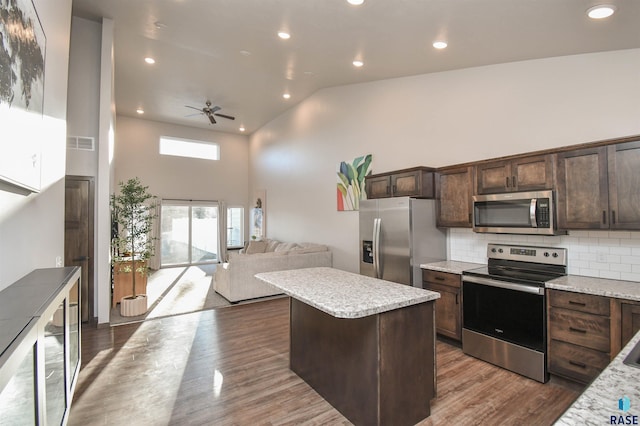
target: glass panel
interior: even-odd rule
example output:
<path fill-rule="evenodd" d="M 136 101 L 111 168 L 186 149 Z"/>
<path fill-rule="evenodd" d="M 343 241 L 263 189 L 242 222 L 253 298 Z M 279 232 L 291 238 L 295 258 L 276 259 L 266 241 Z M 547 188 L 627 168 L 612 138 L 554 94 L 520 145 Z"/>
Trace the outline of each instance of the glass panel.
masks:
<path fill-rule="evenodd" d="M 162 232 L 161 239 L 161 262 L 162 266 L 176 264 L 189 264 L 189 206 L 162 205 L 161 214 L 161 228 Z"/>
<path fill-rule="evenodd" d="M 0 425 L 4 426 L 29 425 L 34 425 L 36 417 L 35 380 L 35 373 L 34 368 L 35 364 L 34 353 L 33 347 L 22 362 L 17 372 L 9 381 L 0 394 Z"/>
<path fill-rule="evenodd" d="M 531 227 L 530 212 L 530 199 L 525 200 L 499 201 L 475 202 L 475 209 L 476 225 L 481 226 L 508 227 Z"/>
<path fill-rule="evenodd" d="M 69 297 L 69 332 L 70 370 L 73 375 L 72 380 L 75 378 L 79 361 L 79 339 L 80 335 L 79 333 L 80 315 L 78 302 L 79 298 L 79 281 L 77 281 L 71 289 Z"/>
<path fill-rule="evenodd" d="M 218 206 L 194 206 L 192 209 L 192 248 L 191 255 L 193 263 L 217 261 L 218 255 Z"/>
<path fill-rule="evenodd" d="M 243 229 L 244 217 L 244 208 L 240 207 L 231 207 L 227 209 L 227 247 L 233 248 L 234 247 L 242 247 L 244 244 L 244 234 Z"/>
<path fill-rule="evenodd" d="M 44 336 L 45 373 L 46 407 L 46 423 L 52 425 L 57 424 L 61 424 L 66 408 L 66 390 L 64 365 L 65 361 L 64 346 L 64 331 L 65 321 L 64 302 L 62 302 L 45 327 Z"/>

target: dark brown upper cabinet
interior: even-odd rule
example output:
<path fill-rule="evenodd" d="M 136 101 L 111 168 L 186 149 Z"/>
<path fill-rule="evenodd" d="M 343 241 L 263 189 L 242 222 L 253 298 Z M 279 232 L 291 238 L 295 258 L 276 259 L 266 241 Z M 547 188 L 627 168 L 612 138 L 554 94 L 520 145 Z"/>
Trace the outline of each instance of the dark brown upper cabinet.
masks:
<path fill-rule="evenodd" d="M 434 169 L 425 167 L 417 167 L 367 176 L 364 181 L 368 199 L 406 196 L 410 196 L 422 198 L 434 198 Z"/>
<path fill-rule="evenodd" d="M 640 140 L 618 144 L 558 153 L 557 204 L 558 227 L 565 229 L 640 229 L 640 146 Z"/>
<path fill-rule="evenodd" d="M 473 184 L 473 167 L 468 167 L 460 167 L 440 170 L 436 175 L 436 186 L 437 214 L 436 223 L 438 227 L 472 227 L 472 206 Z"/>
<path fill-rule="evenodd" d="M 624 143 L 608 146 L 607 150 L 608 162 L 609 194 L 610 224 L 610 229 L 622 229 L 627 230 L 640 229 L 640 141 Z"/>
<path fill-rule="evenodd" d="M 476 170 L 477 194 L 485 194 L 500 193 L 516 191 L 529 191 L 547 189 L 552 189 L 554 181 L 553 174 L 553 154 L 547 154 L 545 155 L 538 155 L 478 164 Z"/>

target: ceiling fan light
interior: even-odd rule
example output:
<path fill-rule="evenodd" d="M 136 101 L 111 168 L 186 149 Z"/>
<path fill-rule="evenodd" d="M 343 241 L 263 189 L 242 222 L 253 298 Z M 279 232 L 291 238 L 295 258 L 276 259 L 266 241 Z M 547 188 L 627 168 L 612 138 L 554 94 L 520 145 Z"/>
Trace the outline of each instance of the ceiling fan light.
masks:
<path fill-rule="evenodd" d="M 589 18 L 594 19 L 603 19 L 608 17 L 614 14 L 617 8 L 613 5 L 604 4 L 602 5 L 597 5 L 592 7 L 587 10 L 587 14 Z"/>

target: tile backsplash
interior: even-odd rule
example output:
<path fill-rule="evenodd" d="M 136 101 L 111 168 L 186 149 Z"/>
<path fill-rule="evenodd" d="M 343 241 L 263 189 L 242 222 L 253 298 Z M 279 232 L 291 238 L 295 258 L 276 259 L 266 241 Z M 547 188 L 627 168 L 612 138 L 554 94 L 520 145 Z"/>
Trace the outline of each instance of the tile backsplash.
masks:
<path fill-rule="evenodd" d="M 461 228 L 449 228 L 449 246 L 450 260 L 480 263 L 486 264 L 487 258 L 487 243 L 503 243 L 566 248 L 568 252 L 568 274 L 640 282 L 640 232 L 616 231 L 569 231 L 569 235 L 555 236 L 543 236 L 484 234 L 474 233 L 471 229 Z"/>

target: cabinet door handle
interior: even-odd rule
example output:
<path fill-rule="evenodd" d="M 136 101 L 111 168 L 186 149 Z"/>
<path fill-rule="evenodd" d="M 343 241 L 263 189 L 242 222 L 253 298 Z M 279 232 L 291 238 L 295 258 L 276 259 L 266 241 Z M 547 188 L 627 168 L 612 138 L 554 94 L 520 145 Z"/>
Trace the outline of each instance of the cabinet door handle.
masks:
<path fill-rule="evenodd" d="M 607 211 L 603 210 L 602 215 L 602 223 L 605 224 L 606 224 L 606 212 Z"/>
<path fill-rule="evenodd" d="M 585 369 L 586 368 L 586 364 L 584 364 L 584 363 L 571 360 L 569 360 L 569 364 Z"/>
<path fill-rule="evenodd" d="M 587 331 L 582 329 L 578 329 L 573 327 L 569 327 L 569 331 L 578 333 L 585 334 L 587 333 Z"/>
<path fill-rule="evenodd" d="M 611 213 L 611 220 L 612 224 L 614 224 L 615 226 L 616 221 L 615 210 L 612 210 Z"/>
<path fill-rule="evenodd" d="M 586 305 L 586 303 L 573 301 L 574 300 L 569 300 L 568 304 L 569 303 L 571 305 L 575 305 L 585 307 Z"/>
<path fill-rule="evenodd" d="M 444 277 L 436 276 L 435 279 L 439 281 L 444 281 L 445 279 Z"/>
<path fill-rule="evenodd" d="M 455 302 L 457 306 L 459 303 L 459 293 L 456 293 L 455 298 Z"/>
<path fill-rule="evenodd" d="M 516 186 L 516 177 L 514 176 L 512 176 L 512 188 L 515 188 Z"/>
<path fill-rule="evenodd" d="M 469 213 L 468 218 L 468 223 L 470 223 L 471 225 L 472 221 L 472 213 Z"/>
<path fill-rule="evenodd" d="M 394 195 L 397 191 L 397 186 L 395 185 L 393 185 L 392 190 L 392 191 Z"/>
<path fill-rule="evenodd" d="M 506 186 L 508 189 L 510 185 L 508 184 L 510 184 L 509 177 L 506 177 Z"/>

